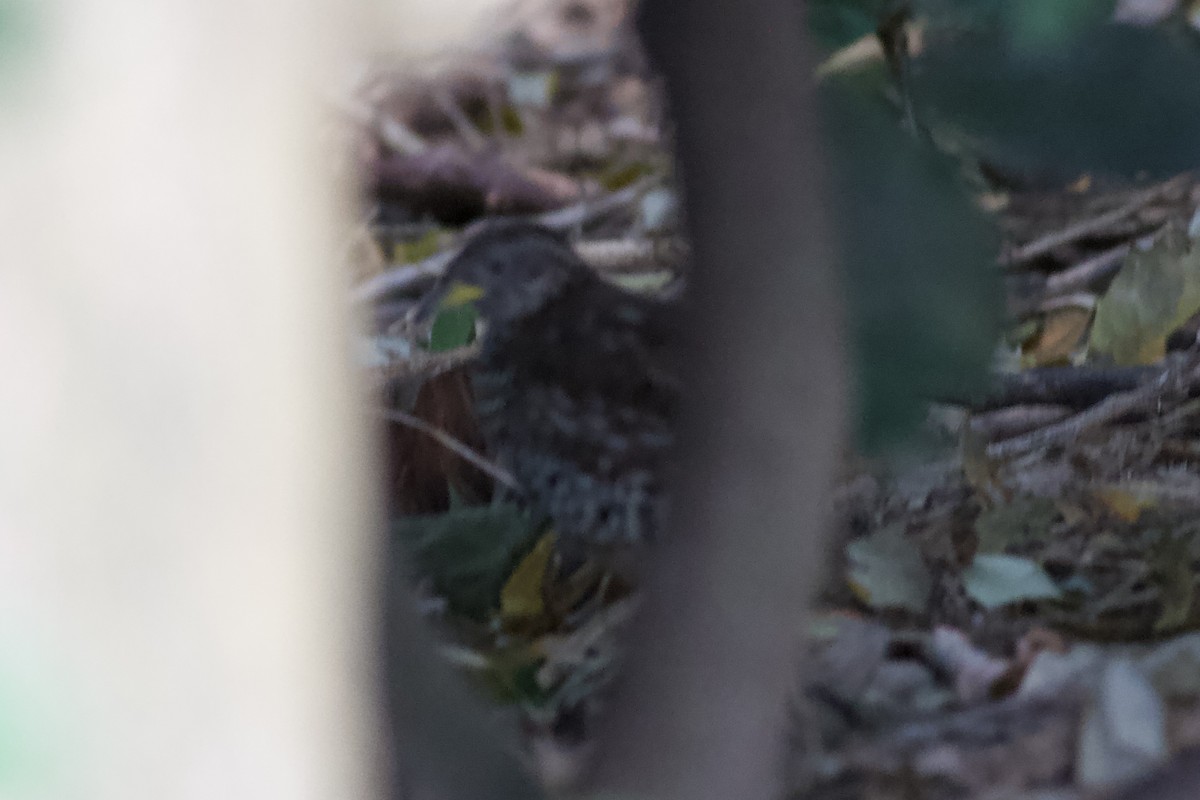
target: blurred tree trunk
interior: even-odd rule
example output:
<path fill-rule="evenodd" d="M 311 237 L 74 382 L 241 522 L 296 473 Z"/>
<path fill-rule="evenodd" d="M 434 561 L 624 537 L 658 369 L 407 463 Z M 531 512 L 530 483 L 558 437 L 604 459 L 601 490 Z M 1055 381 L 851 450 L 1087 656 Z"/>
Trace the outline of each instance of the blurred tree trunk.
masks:
<path fill-rule="evenodd" d="M 607 733 L 596 783 L 668 800 L 768 798 L 779 793 L 787 694 L 798 678 L 797 653 L 829 514 L 829 497 L 842 437 L 845 398 L 840 302 L 826 217 L 811 48 L 805 45 L 800 5 L 789 0 L 764 0 L 732 7 L 717 0 L 644 0 L 640 25 L 652 57 L 664 73 L 678 130 L 679 155 L 694 254 L 686 370 L 686 410 L 669 539 L 658 554 L 623 686 Z"/>
<path fill-rule="evenodd" d="M 362 579 L 378 555 L 371 549 L 365 430 L 347 361 L 349 330 L 339 302 L 345 283 L 333 266 L 342 191 L 333 188 L 319 134 L 324 112 L 315 89 L 334 75 L 348 11 L 334 0 L 95 2 L 17 3 L 5 15 L 6 45 L 0 67 L 0 171 L 5 177 L 0 192 L 0 359 L 6 366 L 0 417 L 0 719 L 0 796 L 93 800 L 370 797 L 379 774 L 367 627 L 373 584 Z"/>

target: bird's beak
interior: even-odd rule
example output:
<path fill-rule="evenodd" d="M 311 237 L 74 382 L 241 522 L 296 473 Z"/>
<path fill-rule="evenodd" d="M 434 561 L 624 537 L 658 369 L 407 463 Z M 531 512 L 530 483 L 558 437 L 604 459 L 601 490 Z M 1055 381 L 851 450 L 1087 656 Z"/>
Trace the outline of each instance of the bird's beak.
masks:
<path fill-rule="evenodd" d="M 484 295 L 484 289 L 478 285 L 459 281 L 453 281 L 448 284 L 438 284 L 415 306 L 407 313 L 407 324 L 412 331 L 426 331 L 431 326 L 438 313 L 444 310 L 458 308 L 473 303 Z"/>

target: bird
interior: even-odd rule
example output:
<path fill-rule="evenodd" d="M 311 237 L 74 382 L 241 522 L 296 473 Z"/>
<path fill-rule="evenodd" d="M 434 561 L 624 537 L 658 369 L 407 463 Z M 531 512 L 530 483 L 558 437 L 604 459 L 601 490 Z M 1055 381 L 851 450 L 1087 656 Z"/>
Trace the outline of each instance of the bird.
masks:
<path fill-rule="evenodd" d="M 576 254 L 565 237 L 532 222 L 492 222 L 463 247 L 411 314 L 413 322 L 428 324 L 440 309 L 472 305 L 479 323 L 479 356 L 471 371 L 475 411 L 490 454 L 515 477 L 522 500 L 534 511 L 549 519 L 560 541 L 604 548 L 647 543 L 660 537 L 668 507 L 665 488 L 680 393 L 675 366 L 677 303 L 630 292 L 600 277 Z"/>

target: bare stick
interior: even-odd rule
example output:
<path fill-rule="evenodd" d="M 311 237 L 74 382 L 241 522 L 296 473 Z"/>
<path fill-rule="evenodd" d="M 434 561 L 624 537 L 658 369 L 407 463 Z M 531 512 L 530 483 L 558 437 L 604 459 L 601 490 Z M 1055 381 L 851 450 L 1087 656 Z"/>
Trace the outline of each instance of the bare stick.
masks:
<path fill-rule="evenodd" d="M 486 458 L 461 441 L 421 419 L 409 413 L 395 409 L 379 409 L 378 412 L 384 419 L 404 425 L 427 435 L 449 450 L 509 488 L 520 491 L 521 487 L 511 473 Z"/>
<path fill-rule="evenodd" d="M 435 101 L 439 107 L 447 116 L 459 135 L 472 151 L 479 152 L 485 149 L 487 145 L 487 139 L 469 119 L 457 100 L 450 95 L 448 91 L 443 89 L 435 92 Z"/>
<path fill-rule="evenodd" d="M 1022 435 L 991 444 L 987 448 L 987 455 L 991 458 L 1007 458 L 1040 448 L 1065 443 L 1079 436 L 1082 432 L 1118 418 L 1129 412 L 1148 407 L 1172 388 L 1172 384 L 1195 380 L 1197 371 L 1194 364 L 1180 368 L 1168 366 L 1157 376 L 1133 390 L 1113 395 L 1085 410 L 1059 422 Z"/>
<path fill-rule="evenodd" d="M 1007 254 L 1003 261 L 1009 266 L 1028 262 L 1049 252 L 1055 248 L 1078 240 L 1101 231 L 1135 213 L 1151 203 L 1183 185 L 1187 175 L 1181 175 L 1137 194 L 1128 202 L 1113 210 L 1073 224 L 1061 229 L 1039 237 Z"/>
<path fill-rule="evenodd" d="M 469 345 L 442 352 L 431 352 L 415 347 L 406 355 L 400 355 L 384 364 L 373 369 L 380 385 L 392 382 L 422 383 L 455 368 L 462 366 L 474 360 L 481 350 L 478 341 Z"/>
<path fill-rule="evenodd" d="M 424 152 L 429 146 L 422 137 L 398 119 L 377 110 L 355 98 L 345 97 L 334 97 L 331 101 L 338 111 L 355 123 L 375 134 L 385 144 L 397 152 L 411 155 Z"/>
<path fill-rule="evenodd" d="M 1126 243 L 1114 247 L 1048 277 L 1046 281 L 1045 292 L 1049 297 L 1085 289 L 1113 274 L 1118 270 L 1131 249 L 1131 245 Z"/>
<path fill-rule="evenodd" d="M 441 274 L 445 267 L 457 252 L 459 248 L 453 248 L 435 254 L 421 261 L 392 268 L 363 282 L 351 291 L 352 303 L 361 304 L 372 302 L 390 293 L 408 289 L 426 280 L 431 281 Z"/>
<path fill-rule="evenodd" d="M 436 279 L 460 248 L 454 247 L 435 254 L 421 261 L 393 268 L 373 277 L 354 288 L 351 293 L 351 302 L 357 304 L 372 302 L 388 294 L 409 289 L 425 281 Z M 646 178 L 620 190 L 603 196 L 582 201 L 560 209 L 535 216 L 534 221 L 557 230 L 564 230 L 580 226 L 633 202 L 652 186 L 658 182 L 658 178 Z M 468 238 L 476 226 L 471 226 L 464 233 L 464 239 Z"/>
<path fill-rule="evenodd" d="M 626 238 L 579 242 L 574 247 L 577 254 L 590 266 L 598 271 L 616 273 L 641 271 L 651 267 L 676 267 L 686 258 L 687 248 L 683 241 L 673 238 L 660 239 L 640 238 Z"/>
<path fill-rule="evenodd" d="M 536 216 L 534 220 L 543 225 L 558 230 L 566 230 L 580 226 L 631 204 L 652 187 L 660 182 L 659 178 L 651 176 L 637 181 L 624 188 L 600 197 L 582 201 L 558 210 L 546 212 Z"/>

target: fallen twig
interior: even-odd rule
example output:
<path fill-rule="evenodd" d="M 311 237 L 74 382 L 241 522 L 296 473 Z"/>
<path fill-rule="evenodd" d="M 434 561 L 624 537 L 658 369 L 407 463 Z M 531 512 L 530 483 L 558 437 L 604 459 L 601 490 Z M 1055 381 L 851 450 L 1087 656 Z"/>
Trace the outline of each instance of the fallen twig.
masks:
<path fill-rule="evenodd" d="M 427 142 L 407 125 L 398 119 L 354 98 L 334 98 L 332 102 L 338 110 L 355 123 L 374 134 L 382 142 L 395 152 L 410 155 L 415 155 L 424 152 L 429 146 Z"/>
<path fill-rule="evenodd" d="M 434 99 L 438 106 L 446 115 L 460 137 L 466 144 L 469 149 L 475 152 L 482 152 L 487 146 L 487 139 L 467 116 L 458 101 L 447 90 L 443 88 L 434 91 Z"/>
<path fill-rule="evenodd" d="M 473 361 L 479 354 L 479 343 L 473 344 L 443 352 L 433 353 L 417 348 L 404 357 L 398 357 L 382 366 L 373 368 L 378 376 L 381 385 L 393 382 L 410 383 L 422 383 L 448 371 Z"/>
<path fill-rule="evenodd" d="M 488 459 L 459 440 L 413 415 L 397 409 L 377 409 L 377 413 L 384 419 L 406 426 L 429 436 L 446 448 L 508 488 L 519 491 L 521 487 L 511 473 Z"/>
<path fill-rule="evenodd" d="M 436 279 L 459 250 L 457 246 L 433 255 L 419 262 L 392 268 L 363 282 L 351 291 L 352 303 L 366 303 L 373 302 L 391 293 L 414 289 L 421 284 Z M 557 230 L 564 230 L 581 226 L 631 203 L 659 181 L 655 178 L 646 178 L 620 190 L 595 198 L 588 199 L 564 208 L 534 217 L 534 221 Z M 486 220 L 470 225 L 463 233 L 462 240 L 468 239 Z M 677 244 L 663 246 L 668 251 Z"/>
<path fill-rule="evenodd" d="M 557 230 L 566 230 L 587 225 L 595 220 L 633 203 L 647 191 L 661 182 L 661 178 L 649 175 L 619 190 L 598 197 L 580 201 L 572 205 L 538 215 L 533 219 L 538 223 Z"/>
<path fill-rule="evenodd" d="M 1177 362 L 1161 369 L 1156 377 L 1143 383 L 1133 390 L 1112 395 L 1081 412 L 1061 421 L 1019 436 L 987 445 L 988 458 L 1003 459 L 1042 448 L 1066 443 L 1076 438 L 1085 431 L 1119 418 L 1130 412 L 1141 409 L 1145 410 L 1161 401 L 1165 394 L 1188 390 L 1200 376 L 1196 357 Z"/>
<path fill-rule="evenodd" d="M 589 241 L 577 243 L 574 249 L 585 262 L 598 271 L 616 273 L 647 270 L 654 267 L 676 268 L 685 258 L 688 249 L 682 241 L 673 238 L 665 239 L 638 238 Z"/>
<path fill-rule="evenodd" d="M 468 220 L 487 214 L 531 214 L 559 208 L 578 199 L 581 187 L 567 176 L 543 170 L 516 165 L 497 152 L 472 152 L 457 144 L 441 144 L 412 155 L 391 155 L 375 159 L 366 166 L 371 194 L 385 201 L 400 204 L 416 215 L 428 214 L 442 221 Z"/>
<path fill-rule="evenodd" d="M 1087 408 L 1118 392 L 1130 391 L 1141 385 L 1150 377 L 1159 374 L 1160 368 L 1149 366 L 1126 367 L 1041 367 L 998 376 L 998 386 L 994 391 L 977 401 L 964 403 L 974 412 L 983 412 L 1019 405 L 1065 405 L 1077 409 Z"/>
<path fill-rule="evenodd" d="M 434 280 L 457 253 L 459 248 L 455 247 L 435 254 L 418 262 L 394 267 L 365 281 L 351 291 L 351 300 L 355 303 L 367 303 L 375 301 L 391 293 L 411 289 L 421 283 Z"/>
<path fill-rule="evenodd" d="M 1077 264 L 1048 276 L 1044 287 L 1046 296 L 1051 297 L 1087 289 L 1117 272 L 1132 247 L 1128 242 L 1104 251 Z"/>
<path fill-rule="evenodd" d="M 1039 405 L 1019 405 L 995 410 L 972 416 L 969 423 L 971 430 L 986 442 L 1007 439 L 1058 422 L 1071 415 L 1071 409 L 1060 405 Z"/>
<path fill-rule="evenodd" d="M 1071 243 L 1097 233 L 1134 214 L 1169 193 L 1185 185 L 1189 176 L 1184 174 L 1137 193 L 1127 202 L 1119 207 L 1091 218 L 1079 221 L 1039 237 L 1007 253 L 1002 260 L 1007 267 L 1027 263 L 1063 245 Z"/>

